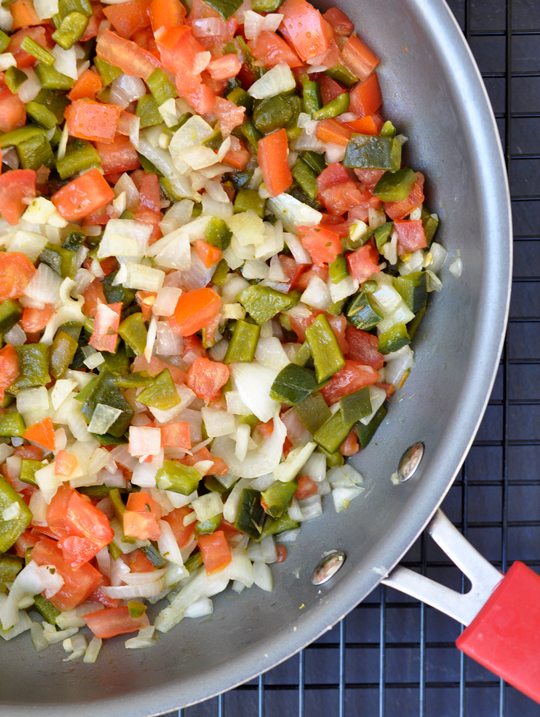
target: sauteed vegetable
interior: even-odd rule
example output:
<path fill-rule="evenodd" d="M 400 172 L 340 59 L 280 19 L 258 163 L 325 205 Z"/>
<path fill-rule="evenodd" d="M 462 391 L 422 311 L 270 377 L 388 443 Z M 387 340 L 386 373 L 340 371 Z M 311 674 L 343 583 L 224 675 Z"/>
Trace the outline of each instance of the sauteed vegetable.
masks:
<path fill-rule="evenodd" d="M 433 239 L 439 222 L 424 204 L 424 175 L 407 166 L 402 151 L 406 139 L 384 115 L 377 69 L 379 62 L 338 7 L 322 13 L 305 0 L 194 0 L 188 8 L 178 0 L 132 0 L 103 4 L 86 0 L 17 0 L 0 11 L 0 147 L 3 158 L 0 179 L 0 465 L 0 635 L 7 641 L 28 630 L 37 651 L 61 641 L 70 660 L 96 661 L 102 639 L 139 631 L 125 643 L 129 649 L 148 646 L 183 619 L 212 613 L 212 596 L 228 588 L 272 590 L 270 564 L 284 562 L 304 523 L 321 515 L 324 495 L 339 513 L 362 492 L 362 476 L 344 459 L 366 448 L 414 364 L 411 342 L 426 310 L 428 293 L 443 286 L 437 276 L 447 254 Z M 169 600 L 150 624 L 148 606 L 165 598 Z"/>

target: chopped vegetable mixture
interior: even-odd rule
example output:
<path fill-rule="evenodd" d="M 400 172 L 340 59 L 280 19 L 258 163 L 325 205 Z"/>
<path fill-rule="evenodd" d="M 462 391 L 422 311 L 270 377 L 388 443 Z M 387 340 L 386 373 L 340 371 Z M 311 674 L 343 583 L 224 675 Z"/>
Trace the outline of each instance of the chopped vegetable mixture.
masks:
<path fill-rule="evenodd" d="M 424 175 L 403 164 L 404 137 L 382 113 L 382 95 L 376 70 L 379 62 L 338 7 L 322 13 L 305 0 L 108 0 L 16 0 L 0 10 L 0 339 L 0 635 L 7 641 L 28 630 L 37 651 L 62 641 L 68 660 L 96 661 L 103 639 L 138 632 L 125 643 L 128 648 L 148 647 L 184 618 L 206 616 L 213 611 L 212 596 L 230 586 L 238 593 L 252 586 L 272 590 L 271 563 L 282 563 L 305 522 L 321 516 L 323 495 L 341 512 L 362 492 L 362 476 L 344 459 L 366 448 L 385 416 L 387 404 L 406 379 L 414 363 L 410 344 L 426 310 L 427 294 L 443 286 L 437 276 L 447 254 L 433 239 L 439 222 L 424 204 Z M 157 615 L 150 624 L 148 606 L 165 598 Z"/>

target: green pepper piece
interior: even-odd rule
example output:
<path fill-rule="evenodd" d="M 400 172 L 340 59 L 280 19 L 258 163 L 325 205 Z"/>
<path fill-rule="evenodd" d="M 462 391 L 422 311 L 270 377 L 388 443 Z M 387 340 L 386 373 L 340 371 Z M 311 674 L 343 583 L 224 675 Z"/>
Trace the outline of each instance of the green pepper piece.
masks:
<path fill-rule="evenodd" d="M 284 0 L 253 0 L 252 7 L 255 12 L 275 12 L 279 8 L 283 1 Z"/>
<path fill-rule="evenodd" d="M 266 490 L 261 493 L 261 497 L 262 505 L 266 513 L 275 519 L 281 517 L 291 501 L 294 494 L 299 484 L 295 479 L 286 483 L 282 483 L 278 481 L 274 483 Z"/>
<path fill-rule="evenodd" d="M 363 418 L 369 416 L 372 412 L 372 408 L 370 398 L 369 388 L 365 387 L 351 394 L 342 397 L 339 402 L 344 423 L 351 425 Z"/>
<path fill-rule="evenodd" d="M 216 11 L 224 22 L 227 22 L 234 14 L 242 4 L 242 0 L 205 0 L 206 4 Z"/>
<path fill-rule="evenodd" d="M 430 247 L 435 235 L 439 225 L 439 220 L 424 207 L 422 209 L 421 218 L 428 247 Z"/>
<path fill-rule="evenodd" d="M 160 568 L 165 566 L 167 562 L 163 557 L 159 551 L 156 544 L 152 542 L 148 545 L 141 546 L 141 549 L 145 555 L 152 563 L 156 568 Z"/>
<path fill-rule="evenodd" d="M 6 51 L 11 41 L 9 36 L 4 32 L 0 30 L 0 52 L 3 53 Z"/>
<path fill-rule="evenodd" d="M 325 160 L 324 155 L 318 153 L 313 151 L 307 151 L 303 153 L 302 158 L 315 173 L 317 176 L 322 173 L 327 166 Z"/>
<path fill-rule="evenodd" d="M 218 286 L 224 286 L 228 282 L 229 278 L 229 267 L 226 261 L 222 259 L 218 264 L 216 269 L 212 277 L 212 283 Z"/>
<path fill-rule="evenodd" d="M 85 240 L 85 235 L 81 232 L 71 231 L 63 242 L 62 247 L 71 251 L 77 252 L 78 250 Z"/>
<path fill-rule="evenodd" d="M 158 471 L 156 475 L 156 484 L 160 490 L 169 490 L 187 496 L 191 495 L 197 489 L 202 476 L 193 466 L 187 466 L 176 461 L 169 460 L 165 460 L 162 467 Z"/>
<path fill-rule="evenodd" d="M 265 214 L 266 199 L 262 198 L 257 190 L 244 189 L 240 189 L 236 195 L 233 208 L 235 214 L 250 210 L 254 211 L 262 218 L 264 218 Z"/>
<path fill-rule="evenodd" d="M 397 323 L 379 336 L 378 351 L 385 355 L 389 353 L 394 352 L 407 345 L 411 342 L 405 325 L 401 323 Z"/>
<path fill-rule="evenodd" d="M 41 89 L 37 96 L 35 98 L 35 102 L 45 106 L 55 115 L 58 124 L 63 123 L 65 110 L 69 106 L 70 102 L 66 95 L 55 92 L 51 90 Z"/>
<path fill-rule="evenodd" d="M 377 429 L 384 419 L 387 413 L 386 409 L 383 404 L 375 414 L 369 423 L 366 425 L 360 422 L 356 423 L 355 427 L 362 450 L 367 447 Z"/>
<path fill-rule="evenodd" d="M 335 261 L 329 264 L 329 276 L 332 283 L 336 284 L 340 282 L 348 276 L 347 262 L 345 258 L 344 254 L 340 254 L 336 257 Z"/>
<path fill-rule="evenodd" d="M 78 394 L 76 394 L 74 398 L 80 402 L 83 403 L 91 393 L 94 388 L 99 380 L 99 376 L 96 376 L 87 383 L 85 387 L 80 390 Z"/>
<path fill-rule="evenodd" d="M 51 375 L 57 380 L 62 378 L 72 362 L 77 351 L 78 345 L 77 340 L 65 332 L 64 330 L 60 329 L 55 336 L 50 349 L 49 368 Z"/>
<path fill-rule="evenodd" d="M 128 388 L 137 388 L 141 387 L 145 388 L 151 385 L 155 380 L 144 372 L 135 372 L 119 376 L 115 378 L 115 382 L 118 387 L 123 389 Z"/>
<path fill-rule="evenodd" d="M 141 617 L 147 609 L 146 605 L 135 600 L 129 600 L 127 604 L 129 612 L 130 617 L 135 618 Z"/>
<path fill-rule="evenodd" d="M 350 101 L 349 94 L 345 92 L 340 95 L 319 109 L 313 112 L 312 116 L 314 120 L 321 120 L 335 118 L 347 111 L 349 107 Z"/>
<path fill-rule="evenodd" d="M 81 13 L 74 11 L 69 14 L 63 19 L 59 28 L 53 33 L 52 38 L 55 42 L 65 50 L 70 49 L 83 35 L 89 20 L 87 16 Z"/>
<path fill-rule="evenodd" d="M 92 6 L 89 0 L 59 0 L 59 11 L 60 19 L 62 20 L 72 12 L 78 12 L 88 17 L 92 17 L 93 11 Z"/>
<path fill-rule="evenodd" d="M 22 316 L 22 309 L 18 302 L 11 299 L 6 299 L 0 305 L 0 335 L 7 333 L 20 319 Z"/>
<path fill-rule="evenodd" d="M 98 403 L 101 403 L 119 409 L 123 412 L 107 430 L 112 436 L 119 437 L 123 436 L 131 422 L 134 411 L 114 382 L 114 377 L 106 368 L 102 368 L 101 372 L 86 397 L 81 408 L 81 412 L 88 422 L 90 422 L 95 409 Z"/>
<path fill-rule="evenodd" d="M 254 358 L 260 333 L 260 326 L 240 319 L 236 321 L 232 336 L 223 363 L 228 364 L 238 362 L 252 362 Z"/>
<path fill-rule="evenodd" d="M 308 343 L 304 342 L 298 350 L 294 358 L 294 363 L 300 366 L 306 366 L 311 360 L 311 354 Z"/>
<path fill-rule="evenodd" d="M 158 125 L 162 123 L 163 119 L 158 110 L 158 103 L 151 94 L 145 94 L 137 102 L 135 113 L 140 119 L 140 125 L 141 129 L 152 126 Z"/>
<path fill-rule="evenodd" d="M 294 410 L 300 421 L 307 431 L 313 435 L 322 427 L 331 416 L 331 412 L 322 395 L 320 392 L 314 392 L 297 405 Z"/>
<path fill-rule="evenodd" d="M 251 119 L 248 119 L 241 125 L 240 130 L 241 134 L 246 138 L 251 145 L 256 152 L 257 150 L 257 145 L 258 141 L 262 138 L 262 135 L 257 128 Z"/>
<path fill-rule="evenodd" d="M 0 478 L 0 517 L 3 511 L 15 503 L 19 506 L 19 512 L 17 517 L 9 520 L 4 520 L 0 518 L 0 552 L 4 553 L 11 547 L 32 521 L 32 513 L 22 498 L 3 478 Z"/>
<path fill-rule="evenodd" d="M 15 395 L 21 390 L 41 386 L 46 386 L 51 380 L 48 370 L 48 346 L 42 343 L 33 343 L 15 347 L 17 352 L 19 365 L 19 372 L 17 378 L 13 384 L 7 389 L 10 394 Z"/>
<path fill-rule="evenodd" d="M 29 54 L 45 66 L 50 67 L 54 66 L 55 58 L 47 50 L 42 47 L 28 34 L 23 40 L 20 46 L 22 50 L 23 50 Z"/>
<path fill-rule="evenodd" d="M 12 66 L 7 69 L 5 73 L 5 78 L 6 84 L 12 93 L 16 94 L 20 86 L 28 79 L 25 73 L 21 70 L 16 67 Z M 2 35 L 5 34 L 1 31 Z M 2 49 L 1 52 L 5 52 Z"/>
<path fill-rule="evenodd" d="M 290 363 L 281 370 L 274 381 L 270 390 L 270 397 L 278 402 L 293 406 L 300 404 L 312 393 L 317 390 L 318 384 L 313 372 L 294 363 Z"/>
<path fill-rule="evenodd" d="M 202 554 L 199 552 L 195 552 L 185 561 L 184 566 L 190 574 L 202 566 L 203 564 Z"/>
<path fill-rule="evenodd" d="M 232 238 L 232 234 L 224 220 L 218 217 L 212 217 L 208 223 L 205 230 L 205 238 L 206 242 L 224 251 L 230 244 Z M 213 278 L 213 283 L 216 283 Z"/>
<path fill-rule="evenodd" d="M 355 133 L 351 137 L 347 145 L 345 156 L 343 162 L 343 166 L 347 168 L 364 168 L 381 169 L 394 171 L 398 170 L 401 164 L 402 145 L 398 140 L 394 138 L 366 135 Z"/>
<path fill-rule="evenodd" d="M 120 342 L 116 349 L 116 353 L 103 352 L 103 356 L 105 360 L 105 364 L 110 372 L 117 375 L 127 374 L 129 371 L 130 361 L 127 355 L 125 346 Z M 119 388 L 126 387 L 120 385 L 117 378 L 115 379 Z"/>
<path fill-rule="evenodd" d="M 137 401 L 144 405 L 164 411 L 168 410 L 180 404 L 181 400 L 171 376 L 169 369 L 164 369 L 161 373 L 157 375 L 150 385 L 145 388 L 137 397 Z"/>
<path fill-rule="evenodd" d="M 422 309 L 427 300 L 426 276 L 425 272 L 419 271 L 403 276 L 393 277 L 392 283 L 394 287 L 399 293 L 410 310 L 415 314 Z"/>
<path fill-rule="evenodd" d="M 124 310 L 130 306 L 135 300 L 135 293 L 132 289 L 127 288 L 120 284 L 114 286 L 114 284 L 118 271 L 117 269 L 106 276 L 102 281 L 103 291 L 108 303 L 122 303 L 122 309 Z"/>
<path fill-rule="evenodd" d="M 306 330 L 305 334 L 313 359 L 318 382 L 321 383 L 332 376 L 338 371 L 345 366 L 345 361 L 334 333 L 327 319 L 324 314 L 320 314 L 311 325 Z"/>
<path fill-rule="evenodd" d="M 58 274 L 64 278 L 68 277 L 73 278 L 76 271 L 76 252 L 64 249 L 56 245 L 51 244 L 47 244 L 41 253 L 39 258 L 41 263 L 45 263 Z"/>
<path fill-rule="evenodd" d="M 35 479 L 35 473 L 40 470 L 44 467 L 44 463 L 40 461 L 33 460 L 27 459 L 22 459 L 21 464 L 21 468 L 19 476 L 19 480 L 20 480 L 31 485 L 37 486 L 37 483 Z"/>
<path fill-rule="evenodd" d="M 406 167 L 393 172 L 389 171 L 384 173 L 375 186 L 372 193 L 377 196 L 384 202 L 395 202 L 404 200 L 408 197 L 416 181 L 416 176 L 413 170 Z"/>
<path fill-rule="evenodd" d="M 101 164 L 101 158 L 95 147 L 90 142 L 84 142 L 83 145 L 76 148 L 70 147 L 63 158 L 56 160 L 56 168 L 61 178 L 66 179 L 76 173 L 84 171 L 93 167 L 99 167 Z"/>
<path fill-rule="evenodd" d="M 71 78 L 61 73 L 53 67 L 49 67 L 43 64 L 39 64 L 35 66 L 35 70 L 42 88 L 56 90 L 69 91 L 73 86 L 75 81 Z"/>
<path fill-rule="evenodd" d="M 85 486 L 78 488 L 79 492 L 83 493 L 92 499 L 101 500 L 110 496 L 110 492 L 114 489 L 110 487 L 102 484 L 101 485 Z"/>
<path fill-rule="evenodd" d="M 0 582 L 5 584 L 8 583 L 12 583 L 15 579 L 17 575 L 21 570 L 23 566 L 23 561 L 20 557 L 9 555 L 2 555 L 0 558 Z"/>
<path fill-rule="evenodd" d="M 34 595 L 34 606 L 42 616 L 48 623 L 52 625 L 56 625 L 56 619 L 61 613 L 50 601 L 45 598 L 40 594 Z"/>
<path fill-rule="evenodd" d="M 324 72 L 324 73 L 348 89 L 352 88 L 357 83 L 359 78 L 354 75 L 346 66 L 339 64 L 329 69 Z"/>
<path fill-rule="evenodd" d="M 310 114 L 318 110 L 322 107 L 322 102 L 319 83 L 315 81 L 311 80 L 309 76 L 307 75 L 302 75 L 300 79 L 302 84 L 303 90 L 302 96 L 303 108 L 306 113 Z"/>
<path fill-rule="evenodd" d="M 146 346 L 147 336 L 147 331 L 142 314 L 139 312 L 130 315 L 119 325 L 118 333 L 125 342 L 135 353 L 138 356 L 142 355 Z"/>
<path fill-rule="evenodd" d="M 231 173 L 224 175 L 232 184 L 235 190 L 237 191 L 242 188 L 247 188 L 252 178 L 253 173 L 248 171 L 243 170 L 238 170 Z"/>
<path fill-rule="evenodd" d="M 363 291 L 354 296 L 346 310 L 346 316 L 348 321 L 357 328 L 368 331 L 376 326 L 383 318 L 375 311 L 367 293 Z"/>
<path fill-rule="evenodd" d="M 14 412 L 12 413 L 0 414 L 0 436 L 5 437 L 22 436 L 26 429 L 26 425 L 24 421 L 23 417 L 20 413 Z"/>
<path fill-rule="evenodd" d="M 259 285 L 252 285 L 240 293 L 237 297 L 237 300 L 257 323 L 261 326 L 280 312 L 289 310 L 298 303 L 296 297 L 289 294 L 284 294 L 268 287 L 264 287 Z"/>
<path fill-rule="evenodd" d="M 315 200 L 318 193 L 317 175 L 307 163 L 299 156 L 292 170 L 292 175 L 293 177 L 310 199 Z"/>
<path fill-rule="evenodd" d="M 113 65 L 98 57 L 94 58 L 94 64 L 102 80 L 103 86 L 106 87 L 123 74 L 122 70 L 118 67 Z"/>
<path fill-rule="evenodd" d="M 396 134 L 396 129 L 393 124 L 390 120 L 387 120 L 383 125 L 380 132 L 380 136 L 384 136 L 393 138 Z"/>
<path fill-rule="evenodd" d="M 113 560 L 117 560 L 122 554 L 122 552 L 120 549 L 113 540 L 108 546 L 107 545 L 110 554 Z"/>
<path fill-rule="evenodd" d="M 338 411 L 328 419 L 325 423 L 313 436 L 314 441 L 316 442 L 329 453 L 335 453 L 347 437 L 354 423 L 345 422 L 341 411 Z"/>
<path fill-rule="evenodd" d="M 409 337 L 412 341 L 421 322 L 426 312 L 426 305 L 424 305 L 407 326 L 407 330 L 409 335 Z"/>
<path fill-rule="evenodd" d="M 163 70 L 157 67 L 147 79 L 147 84 L 158 106 L 162 104 L 169 99 L 178 97 L 177 90 Z"/>
<path fill-rule="evenodd" d="M 244 90 L 240 87 L 237 87 L 227 94 L 226 99 L 232 102 L 236 105 L 245 107 L 248 114 L 251 114 L 253 109 L 253 98 Z"/>
<path fill-rule="evenodd" d="M 211 534 L 217 530 L 221 523 L 222 519 L 222 515 L 221 513 L 203 522 L 197 521 L 194 531 L 196 535 L 202 535 Z"/>
<path fill-rule="evenodd" d="M 347 297 L 336 302 L 331 302 L 326 309 L 326 313 L 332 316 L 337 316 L 342 314 L 345 306 L 347 302 Z"/>
<path fill-rule="evenodd" d="M 261 504 L 261 493 L 253 489 L 247 488 L 242 491 L 238 511 L 234 523 L 235 528 L 245 533 L 253 538 L 260 538 L 265 517 L 265 513 Z"/>
<path fill-rule="evenodd" d="M 18 147 L 21 144 L 37 136 L 41 136 L 46 138 L 45 130 L 34 125 L 27 125 L 23 127 L 4 134 L 0 136 L 0 149 L 6 148 L 10 146 Z"/>
<path fill-rule="evenodd" d="M 126 508 L 121 496 L 120 492 L 118 488 L 112 488 L 109 493 L 109 497 L 111 501 L 114 513 L 116 518 L 121 525 L 123 525 L 123 519 Z"/>
<path fill-rule="evenodd" d="M 393 222 L 388 222 L 376 228 L 373 235 L 376 243 L 377 250 L 381 253 L 382 248 L 386 243 L 389 239 L 393 229 Z"/>
<path fill-rule="evenodd" d="M 263 539 L 272 535 L 276 535 L 291 530 L 298 529 L 301 525 L 290 518 L 287 512 L 284 512 L 280 518 L 274 520 L 271 516 L 267 516 L 264 525 L 260 538 Z"/>
<path fill-rule="evenodd" d="M 46 136 L 39 135 L 19 144 L 16 148 L 19 159 L 20 165 L 23 169 L 31 169 L 35 171 L 44 165 L 50 168 L 54 167 L 54 156 L 51 145 Z"/>
<path fill-rule="evenodd" d="M 282 95 L 276 95 L 276 96 L 256 102 L 253 112 L 253 121 L 258 130 L 263 134 L 268 134 L 285 126 L 293 115 L 293 109 Z"/>

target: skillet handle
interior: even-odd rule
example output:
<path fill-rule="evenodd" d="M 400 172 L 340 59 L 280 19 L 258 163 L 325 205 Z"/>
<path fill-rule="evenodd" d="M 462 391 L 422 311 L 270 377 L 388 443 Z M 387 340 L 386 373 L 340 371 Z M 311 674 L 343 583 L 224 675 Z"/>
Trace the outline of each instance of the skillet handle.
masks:
<path fill-rule="evenodd" d="M 540 577 L 521 562 L 516 562 L 504 576 L 482 557 L 439 510 L 435 515 L 427 529 L 437 543 L 467 576 L 473 585 L 467 594 L 460 594 L 406 568 L 398 566 L 381 582 L 406 593 L 444 612 L 463 624 L 468 626 L 456 641 L 456 647 L 540 704 Z"/>

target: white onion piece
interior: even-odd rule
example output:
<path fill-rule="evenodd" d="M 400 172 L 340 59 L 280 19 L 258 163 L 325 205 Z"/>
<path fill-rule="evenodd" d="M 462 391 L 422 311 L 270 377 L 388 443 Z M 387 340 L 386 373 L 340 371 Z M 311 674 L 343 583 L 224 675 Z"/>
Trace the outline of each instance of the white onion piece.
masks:
<path fill-rule="evenodd" d="M 263 422 L 267 422 L 280 411 L 280 403 L 270 398 L 270 389 L 280 371 L 253 362 L 232 364 L 232 376 L 243 403 Z"/>
<path fill-rule="evenodd" d="M 231 437 L 220 437 L 215 439 L 212 448 L 213 456 L 222 458 L 228 465 L 230 472 L 243 478 L 255 478 L 272 472 L 278 465 L 281 457 L 287 429 L 279 417 L 275 415 L 273 433 L 258 449 L 249 452 L 243 461 L 238 460 L 235 453 L 236 443 Z M 233 521 L 237 514 L 232 517 Z"/>
<path fill-rule="evenodd" d="M 273 588 L 273 577 L 270 568 L 264 562 L 256 561 L 253 565 L 253 577 L 254 583 L 264 591 L 271 592 Z"/>
<path fill-rule="evenodd" d="M 272 97 L 295 89 L 296 83 L 294 76 L 289 66 L 284 62 L 280 62 L 254 83 L 248 90 L 249 94 L 256 99 L 263 99 Z"/>
<path fill-rule="evenodd" d="M 163 577 L 153 582 L 144 584 L 131 586 L 130 585 L 118 586 L 102 586 L 103 592 L 109 597 L 115 599 L 124 599 L 145 598 L 152 597 L 162 592 L 165 586 L 165 581 Z"/>
<path fill-rule="evenodd" d="M 206 597 L 202 597 L 194 603 L 187 607 L 184 613 L 186 618 L 199 618 L 204 617 L 213 613 L 213 603 L 211 599 Z"/>

